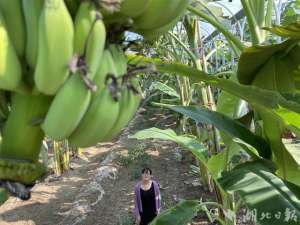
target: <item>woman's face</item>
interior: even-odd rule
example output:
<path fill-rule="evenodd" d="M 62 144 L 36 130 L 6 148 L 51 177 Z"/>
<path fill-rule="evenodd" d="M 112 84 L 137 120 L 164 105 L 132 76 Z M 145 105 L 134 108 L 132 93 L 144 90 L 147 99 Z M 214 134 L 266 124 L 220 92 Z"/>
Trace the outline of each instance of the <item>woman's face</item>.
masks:
<path fill-rule="evenodd" d="M 142 179 L 143 181 L 147 181 L 151 179 L 152 175 L 151 176 L 150 171 L 145 171 L 142 175 Z"/>

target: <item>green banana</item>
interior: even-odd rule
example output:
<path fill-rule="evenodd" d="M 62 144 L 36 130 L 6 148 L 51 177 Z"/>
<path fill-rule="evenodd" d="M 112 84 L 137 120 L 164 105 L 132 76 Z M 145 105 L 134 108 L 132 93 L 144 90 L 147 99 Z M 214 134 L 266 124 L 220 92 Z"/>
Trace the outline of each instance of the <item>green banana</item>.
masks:
<path fill-rule="evenodd" d="M 123 89 L 121 93 L 121 97 L 119 100 L 119 113 L 117 118 L 115 122 L 110 130 L 101 141 L 106 141 L 110 140 L 118 134 L 128 123 L 132 118 L 134 114 L 139 103 L 139 99 L 137 95 L 134 94 L 132 90 L 127 89 L 127 87 L 123 87 Z M 110 49 L 110 50 L 115 61 L 117 71 L 116 71 L 119 76 L 124 75 L 127 73 L 127 59 L 124 53 L 116 46 L 111 44 Z M 130 82 L 132 82 L 134 87 L 139 90 L 137 83 L 138 82 L 134 79 L 130 80 Z"/>
<path fill-rule="evenodd" d="M 27 62 L 33 70 L 34 67 L 35 68 L 37 58 L 38 42 L 38 36 L 39 20 L 44 2 L 44 0 L 23 0 L 23 8 L 25 19 L 27 35 L 26 41 L 25 54 Z"/>
<path fill-rule="evenodd" d="M 38 48 L 37 63 L 34 76 L 35 83 L 38 90 L 43 93 L 49 95 L 54 95 L 66 80 L 69 74 L 69 64 L 72 58 L 73 54 L 74 32 L 72 19 L 63 0 L 49 0 L 45 1 L 39 23 Z"/>
<path fill-rule="evenodd" d="M 59 91 L 55 97 L 52 103 L 44 121 L 42 125 L 42 128 L 46 134 L 55 140 L 62 140 L 70 136 L 77 126 L 83 117 L 85 113 L 88 108 L 91 98 L 91 91 L 85 86 L 78 73 L 72 75 Z"/>
<path fill-rule="evenodd" d="M 81 56 L 85 57 L 86 62 L 88 71 L 87 77 L 90 79 L 93 79 L 96 73 L 104 49 L 106 34 L 105 26 L 101 18 L 98 18 L 96 6 L 93 2 L 85 1 L 87 2 L 82 2 L 80 6 L 77 14 L 75 20 L 75 34 L 74 51 Z"/>
<path fill-rule="evenodd" d="M 76 75 L 70 78 L 62 89 L 57 94 L 47 116 L 45 121 L 42 126 L 47 135 L 57 140 L 63 139 L 69 136 L 77 126 L 86 111 L 90 101 L 91 93 L 84 85 L 80 79 L 79 74 L 74 74 Z M 106 32 L 102 20 L 97 19 L 97 12 L 95 6 L 92 2 L 83 2 L 80 7 L 75 20 L 75 40 L 74 45 L 75 53 L 79 53 L 81 57 L 85 53 L 88 69 L 88 76 L 91 80 L 95 76 L 97 68 L 101 59 L 105 41 Z M 61 119 L 65 119 L 65 109 L 60 106 L 65 102 L 70 102 L 66 110 L 72 112 L 72 116 L 68 117 L 68 120 L 64 122 L 64 127 L 61 126 Z M 86 43 L 87 43 L 87 47 L 86 52 L 84 52 Z M 76 90 L 77 95 L 73 95 Z"/>
<path fill-rule="evenodd" d="M 135 113 L 140 101 L 139 97 L 126 87 L 123 88 L 121 97 L 116 102 L 112 97 L 108 88 L 104 83 L 107 74 L 113 74 L 119 77 L 127 72 L 127 60 L 122 50 L 113 44 L 105 52 L 103 56 L 104 57 L 102 61 L 95 79 L 95 83 L 100 87 L 97 93 L 93 96 L 90 107 L 74 133 L 67 139 L 72 146 L 81 147 L 86 147 L 94 145 L 101 141 L 106 141 L 110 140 L 118 134 L 129 122 Z M 138 86 L 137 80 L 133 79 L 132 83 L 135 88 L 139 89 Z M 100 121 L 97 123 L 94 121 Z"/>
<path fill-rule="evenodd" d="M 6 90 L 16 90 L 21 81 L 21 67 L 17 54 L 13 45 L 9 37 L 9 35 L 6 27 L 7 27 L 3 17 L 1 13 L 0 14 L 0 44 L 1 42 L 0 51 L 0 88 Z"/>
<path fill-rule="evenodd" d="M 140 100 L 138 96 L 134 94 L 131 90 L 125 89 L 120 100 L 120 109 L 119 111 L 118 118 L 114 124 L 113 127 L 103 139 L 104 141 L 108 141 L 112 139 L 118 135 L 121 131 L 129 122 L 133 117 L 138 107 L 139 103 Z"/>
<path fill-rule="evenodd" d="M 135 30 L 135 32 L 143 36 L 145 40 L 149 41 L 153 41 L 158 38 L 162 35 L 166 33 L 174 27 L 177 23 L 182 15 L 180 14 L 179 14 L 176 19 L 175 19 L 170 23 L 161 27 L 155 29 L 143 30 L 144 29 Z"/>
<path fill-rule="evenodd" d="M 12 97 L 12 102 L 11 111 L 5 124 L 2 136 L 2 143 L 0 151 L 0 158 L 23 160 L 30 162 L 37 162 L 44 134 L 39 125 L 35 124 L 44 117 L 50 105 L 52 99 L 50 97 L 39 94 L 40 95 L 22 94 L 14 93 Z"/>
<path fill-rule="evenodd" d="M 100 92 L 102 91 L 105 86 L 105 80 L 108 73 L 115 74 L 116 72 L 116 67 L 110 51 L 106 49 L 105 49 L 102 56 L 97 72 L 95 77 L 93 80 L 97 87 L 97 91 L 92 95 L 94 96 Z"/>
<path fill-rule="evenodd" d="M 82 147 L 87 147 L 92 146 L 96 144 L 102 140 L 102 139 L 112 127 L 118 115 L 119 109 L 119 103 L 114 101 L 108 89 L 104 88 L 102 92 L 93 97 L 91 105 L 88 110 L 83 119 L 75 131 L 68 139 L 71 146 Z"/>
<path fill-rule="evenodd" d="M 120 13 L 126 16 L 133 18 L 135 18 L 139 16 L 145 12 L 145 11 L 148 7 L 152 0 L 137 0 L 139 1 L 133 0 L 124 0 L 121 4 L 121 6 Z"/>
<path fill-rule="evenodd" d="M 22 9 L 22 0 L 0 0 L 0 9 L 6 22 L 9 35 L 19 57 L 21 58 L 24 56 L 26 35 L 24 20 L 24 17 Z"/>
<path fill-rule="evenodd" d="M 94 81 L 98 87 L 97 91 L 92 97 L 91 103 L 86 113 L 78 126 L 68 139 L 71 146 L 82 147 L 86 147 L 91 146 L 99 142 L 107 133 L 112 127 L 118 115 L 119 109 L 119 103 L 114 100 L 111 95 L 108 89 L 104 84 L 105 80 L 107 74 L 116 74 L 116 67 L 113 60 L 111 53 L 107 50 L 105 50 L 101 62 L 100 66 Z"/>
<path fill-rule="evenodd" d="M 189 2 L 189 0 L 152 0 L 149 5 L 146 11 L 140 16 L 135 19 L 134 24 L 134 28 L 138 30 L 140 29 L 145 30 L 156 29 L 171 23 L 171 22 L 184 12 Z"/>

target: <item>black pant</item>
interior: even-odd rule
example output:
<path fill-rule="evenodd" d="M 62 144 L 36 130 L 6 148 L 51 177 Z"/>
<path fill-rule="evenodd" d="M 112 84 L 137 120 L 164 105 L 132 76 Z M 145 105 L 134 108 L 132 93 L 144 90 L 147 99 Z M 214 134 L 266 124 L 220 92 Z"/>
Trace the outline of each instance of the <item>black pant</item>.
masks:
<path fill-rule="evenodd" d="M 150 221 L 151 223 L 153 219 L 157 216 L 156 213 L 151 213 L 147 212 L 149 213 L 140 213 L 141 217 L 141 220 L 140 225 L 146 225 L 150 224 Z"/>

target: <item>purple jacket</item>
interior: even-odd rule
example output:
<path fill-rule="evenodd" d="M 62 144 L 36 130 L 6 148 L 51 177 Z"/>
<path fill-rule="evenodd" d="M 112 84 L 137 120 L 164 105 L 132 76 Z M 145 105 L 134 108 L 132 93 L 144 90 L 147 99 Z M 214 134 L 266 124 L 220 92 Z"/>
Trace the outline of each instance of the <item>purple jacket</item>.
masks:
<path fill-rule="evenodd" d="M 134 197 L 134 201 L 135 205 L 134 212 L 135 217 L 137 217 L 141 214 L 138 212 L 142 212 L 143 211 L 142 208 L 141 194 L 140 190 L 141 186 L 141 181 L 139 181 L 135 186 L 134 191 L 135 195 Z M 161 209 L 161 196 L 159 188 L 160 186 L 158 182 L 154 180 L 152 180 L 154 186 L 155 198 L 155 202 L 156 210 L 157 214 L 159 214 Z"/>

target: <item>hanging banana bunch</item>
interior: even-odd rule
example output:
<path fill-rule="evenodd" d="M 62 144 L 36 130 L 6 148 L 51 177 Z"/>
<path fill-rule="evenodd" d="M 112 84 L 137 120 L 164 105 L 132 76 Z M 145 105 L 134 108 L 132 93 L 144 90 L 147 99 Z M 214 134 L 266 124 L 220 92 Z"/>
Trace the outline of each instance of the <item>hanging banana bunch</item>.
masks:
<path fill-rule="evenodd" d="M 176 24 L 188 4 L 188 0 L 76 0 L 0 0 L 0 129 L 1 137 L 0 160 L 0 196 L 4 189 L 11 194 L 22 199 L 30 199 L 30 188 L 46 171 L 44 167 L 38 160 L 43 139 L 47 136 L 55 140 L 68 140 L 71 147 L 88 147 L 103 141 L 108 141 L 117 136 L 133 117 L 140 103 L 140 87 L 136 75 L 140 73 L 139 69 L 128 66 L 124 43 L 125 31 L 136 32 L 151 40 L 166 32 Z"/>

